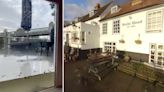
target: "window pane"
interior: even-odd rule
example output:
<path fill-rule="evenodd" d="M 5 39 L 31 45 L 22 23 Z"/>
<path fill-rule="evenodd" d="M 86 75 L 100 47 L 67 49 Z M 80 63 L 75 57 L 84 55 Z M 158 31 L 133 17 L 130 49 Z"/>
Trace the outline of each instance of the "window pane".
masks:
<path fill-rule="evenodd" d="M 147 15 L 147 31 L 160 31 L 162 27 L 162 11 L 160 10 L 161 11 L 157 11 L 149 12 Z"/>
<path fill-rule="evenodd" d="M 113 33 L 119 33 L 120 31 L 120 20 L 117 20 L 113 21 Z"/>

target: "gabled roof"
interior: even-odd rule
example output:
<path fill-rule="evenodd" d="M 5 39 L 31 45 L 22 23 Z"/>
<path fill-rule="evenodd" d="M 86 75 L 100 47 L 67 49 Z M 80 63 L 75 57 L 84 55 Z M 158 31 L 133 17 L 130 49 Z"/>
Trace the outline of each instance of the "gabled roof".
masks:
<path fill-rule="evenodd" d="M 164 0 L 142 0 L 142 3 L 135 5 L 132 6 L 132 0 L 130 1 L 129 2 L 125 4 L 120 6 L 121 9 L 119 9 L 121 10 L 115 13 L 111 14 L 111 12 L 107 13 L 108 14 L 99 21 L 103 21 L 114 17 L 128 13 L 142 9 L 150 7 L 161 4 L 164 4 Z"/>
<path fill-rule="evenodd" d="M 111 3 L 111 2 L 107 4 L 102 7 L 96 11 L 96 13 L 91 17 L 90 18 L 89 13 L 87 15 L 80 17 L 80 22 L 84 22 L 98 17 L 100 16 Z"/>
<path fill-rule="evenodd" d="M 89 13 L 85 15 L 78 18 L 79 20 L 77 22 L 73 21 L 74 23 L 81 22 L 85 22 L 92 19 L 99 17 L 107 8 L 112 2 L 111 2 L 107 4 L 97 10 L 95 14 L 91 17 L 90 18 Z M 63 26 L 65 27 L 70 25 L 72 24 L 67 24 L 65 25 Z"/>

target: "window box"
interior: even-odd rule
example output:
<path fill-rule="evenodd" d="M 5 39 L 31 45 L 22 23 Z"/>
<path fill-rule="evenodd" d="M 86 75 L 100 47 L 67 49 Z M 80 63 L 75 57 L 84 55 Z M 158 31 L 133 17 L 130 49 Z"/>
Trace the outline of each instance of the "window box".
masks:
<path fill-rule="evenodd" d="M 72 39 L 74 42 L 80 39 L 77 37 L 72 37 Z"/>

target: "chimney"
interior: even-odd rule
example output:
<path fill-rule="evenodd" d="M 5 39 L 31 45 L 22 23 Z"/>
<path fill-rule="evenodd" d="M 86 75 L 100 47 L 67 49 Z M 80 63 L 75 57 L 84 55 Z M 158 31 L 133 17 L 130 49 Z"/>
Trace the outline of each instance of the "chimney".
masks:
<path fill-rule="evenodd" d="M 142 0 L 132 0 L 131 6 L 132 4 L 132 6 L 140 4 L 144 1 Z"/>
<path fill-rule="evenodd" d="M 95 10 L 97 10 L 101 8 L 100 3 L 97 3 L 95 7 Z"/>

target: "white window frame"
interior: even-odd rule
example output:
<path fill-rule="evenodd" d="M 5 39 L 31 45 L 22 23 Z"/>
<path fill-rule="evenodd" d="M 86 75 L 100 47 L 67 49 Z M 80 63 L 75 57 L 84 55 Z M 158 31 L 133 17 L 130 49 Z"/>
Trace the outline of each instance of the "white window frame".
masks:
<path fill-rule="evenodd" d="M 119 34 L 120 32 L 120 19 L 117 19 L 113 20 L 113 34 Z"/>
<path fill-rule="evenodd" d="M 102 34 L 107 34 L 108 27 L 108 23 L 103 23 L 102 26 Z"/>
<path fill-rule="evenodd" d="M 161 9 L 157 10 L 155 10 L 147 12 L 146 21 L 146 32 L 161 32 L 163 28 L 163 10 Z M 157 14 L 156 16 L 151 15 L 156 13 L 160 12 L 161 12 L 161 15 L 157 18 Z M 158 23 L 157 21 L 158 21 L 160 22 Z M 158 19 L 160 20 L 156 20 Z M 154 23 L 153 24 L 153 22 L 154 22 Z"/>
<path fill-rule="evenodd" d="M 86 44 L 86 32 L 83 31 L 81 33 L 81 43 L 82 45 Z M 84 40 L 83 42 L 83 37 L 82 33 L 84 32 Z"/>
<path fill-rule="evenodd" d="M 110 53 L 116 53 L 116 42 L 104 42 L 104 47 L 103 51 L 106 52 L 108 49 Z"/>
<path fill-rule="evenodd" d="M 78 36 L 78 32 L 73 32 L 71 38 L 72 36 L 72 42 L 75 43 L 79 41 L 75 38 L 80 38 Z"/>
<path fill-rule="evenodd" d="M 164 44 L 156 43 L 151 43 L 150 46 L 149 61 L 150 64 L 154 65 L 154 67 L 164 67 Z M 152 47 L 152 45 L 153 45 L 153 46 Z M 153 47 L 155 48 L 152 48 Z M 163 48 L 160 48 L 161 47 Z"/>

